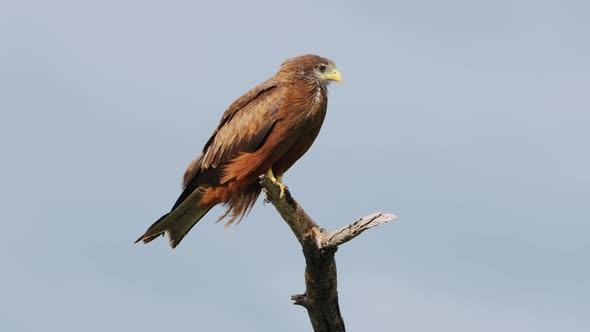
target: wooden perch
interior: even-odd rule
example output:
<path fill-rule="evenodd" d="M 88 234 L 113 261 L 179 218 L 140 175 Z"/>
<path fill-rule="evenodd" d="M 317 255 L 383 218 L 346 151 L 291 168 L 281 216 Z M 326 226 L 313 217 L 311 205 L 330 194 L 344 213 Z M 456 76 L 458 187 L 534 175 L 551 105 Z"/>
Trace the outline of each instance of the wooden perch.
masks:
<path fill-rule="evenodd" d="M 298 294 L 291 297 L 295 304 L 303 306 L 307 309 L 313 328 L 315 332 L 338 332 L 345 331 L 344 322 L 339 309 L 337 287 L 337 276 L 335 256 L 338 246 L 351 240 L 366 230 L 384 223 L 398 219 L 395 215 L 378 212 L 362 218 L 333 232 L 328 232 L 318 226 L 292 197 L 287 189 L 282 197 L 280 197 L 280 187 L 266 175 L 262 175 L 259 180 L 266 193 L 268 201 L 272 203 L 291 229 L 302 246 L 306 262 L 305 276 L 306 290 L 304 294 Z"/>

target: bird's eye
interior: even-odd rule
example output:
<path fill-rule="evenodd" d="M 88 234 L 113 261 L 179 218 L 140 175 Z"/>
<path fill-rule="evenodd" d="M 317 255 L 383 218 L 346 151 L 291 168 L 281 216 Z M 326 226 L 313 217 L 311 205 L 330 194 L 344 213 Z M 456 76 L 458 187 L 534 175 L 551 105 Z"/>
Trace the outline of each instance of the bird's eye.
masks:
<path fill-rule="evenodd" d="M 320 65 L 318 68 L 320 72 L 323 72 L 321 73 L 325 72 L 326 68 L 326 66 L 324 65 Z"/>

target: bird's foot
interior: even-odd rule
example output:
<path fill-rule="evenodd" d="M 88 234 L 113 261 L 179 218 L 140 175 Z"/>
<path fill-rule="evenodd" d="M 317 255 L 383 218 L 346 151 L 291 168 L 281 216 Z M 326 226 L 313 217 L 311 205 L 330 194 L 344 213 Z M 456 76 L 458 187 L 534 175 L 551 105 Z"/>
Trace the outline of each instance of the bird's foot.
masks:
<path fill-rule="evenodd" d="M 285 190 L 288 189 L 285 185 L 279 182 L 277 182 L 278 187 L 279 185 L 280 190 L 279 199 L 283 198 L 285 195 Z"/>
<path fill-rule="evenodd" d="M 275 177 L 273 172 L 270 168 L 266 175 L 270 178 L 273 182 L 274 183 L 278 185 L 280 189 L 279 199 L 283 198 L 285 195 L 285 190 L 289 188 L 283 184 L 282 181 L 282 176 L 279 176 Z"/>

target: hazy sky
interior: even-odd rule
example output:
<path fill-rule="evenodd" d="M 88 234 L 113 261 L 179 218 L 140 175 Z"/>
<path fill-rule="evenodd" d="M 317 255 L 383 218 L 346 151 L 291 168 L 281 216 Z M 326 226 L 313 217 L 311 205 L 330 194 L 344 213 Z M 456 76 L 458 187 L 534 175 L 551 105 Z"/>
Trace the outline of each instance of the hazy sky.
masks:
<path fill-rule="evenodd" d="M 243 1 L 239 3 L 182 1 L 6 1 L 0 4 L 0 195 L 4 239 L 0 242 L 0 331 L 311 331 L 305 309 L 291 305 L 290 295 L 304 291 L 304 262 L 299 245 L 274 208 L 259 201 L 243 223 L 228 229 L 214 222 L 223 210 L 214 208 L 173 251 L 164 238 L 149 245 L 131 244 L 176 201 L 184 168 L 200 151 L 228 105 L 246 91 L 275 73 L 283 59 L 311 52 L 334 59 L 344 78 L 344 84 L 331 84 L 328 116 L 315 145 L 283 179 L 308 213 L 324 228 L 334 229 L 377 210 L 397 214 L 400 220 L 369 231 L 341 248 L 337 254 L 341 310 L 349 331 L 588 331 L 590 300 L 590 4 L 586 1 L 421 1 L 408 2 L 332 1 Z"/>

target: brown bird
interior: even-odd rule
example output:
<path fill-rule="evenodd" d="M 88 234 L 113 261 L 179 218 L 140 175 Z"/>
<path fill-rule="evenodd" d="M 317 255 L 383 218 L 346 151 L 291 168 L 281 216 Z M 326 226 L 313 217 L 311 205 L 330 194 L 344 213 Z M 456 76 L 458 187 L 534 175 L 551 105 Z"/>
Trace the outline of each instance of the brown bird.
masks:
<path fill-rule="evenodd" d="M 158 219 L 136 242 L 148 243 L 164 233 L 168 233 L 171 247 L 175 248 L 196 223 L 215 205 L 223 203 L 228 210 L 218 220 L 230 215 L 227 225 L 244 216 L 253 206 L 261 191 L 259 175 L 266 174 L 280 185 L 283 194 L 282 176 L 310 147 L 319 133 L 327 108 L 327 87 L 330 81 L 342 81 L 341 75 L 331 60 L 315 55 L 303 55 L 285 61 L 275 75 L 246 93 L 229 106 L 216 129 L 205 145 L 202 154 L 189 165 L 184 175 L 183 190 L 170 212 Z"/>

